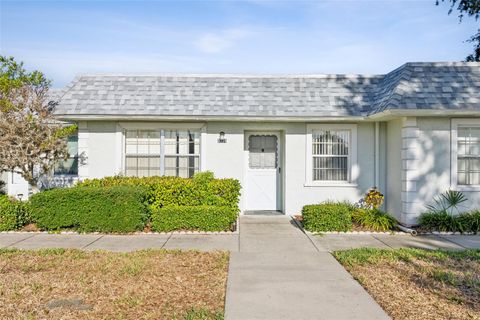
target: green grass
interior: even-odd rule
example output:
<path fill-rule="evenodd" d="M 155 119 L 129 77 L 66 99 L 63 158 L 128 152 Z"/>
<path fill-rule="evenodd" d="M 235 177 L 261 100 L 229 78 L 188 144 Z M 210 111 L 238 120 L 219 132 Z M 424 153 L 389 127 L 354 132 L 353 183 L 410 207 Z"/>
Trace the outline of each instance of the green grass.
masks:
<path fill-rule="evenodd" d="M 219 312 L 215 313 L 205 309 L 192 309 L 187 312 L 187 313 L 185 317 L 185 320 L 223 320 L 224 318 L 224 314 Z"/>
<path fill-rule="evenodd" d="M 414 258 L 419 259 L 435 259 L 439 261 L 450 259 L 458 260 L 465 259 L 470 259 L 476 261 L 480 261 L 480 250 L 451 251 L 437 250 L 427 250 L 408 248 L 403 248 L 394 250 L 388 249 L 361 248 L 343 251 L 335 251 L 333 254 L 343 265 L 348 266 L 371 264 L 375 264 L 382 260 L 399 261 L 397 260 L 410 261 Z"/>
<path fill-rule="evenodd" d="M 389 315 L 394 320 L 436 319 L 441 320 L 463 320 L 480 319 L 480 250 L 451 251 L 414 249 L 410 248 L 392 249 L 361 248 L 344 251 L 337 251 L 333 253 L 336 258 L 348 271 L 369 293 Z"/>

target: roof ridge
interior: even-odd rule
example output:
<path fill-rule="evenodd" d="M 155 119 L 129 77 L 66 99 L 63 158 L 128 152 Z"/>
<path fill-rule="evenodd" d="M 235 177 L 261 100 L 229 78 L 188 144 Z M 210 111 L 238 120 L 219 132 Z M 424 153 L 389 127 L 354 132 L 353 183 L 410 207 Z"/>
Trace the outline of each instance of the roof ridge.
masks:
<path fill-rule="evenodd" d="M 180 77 L 185 78 L 190 77 L 213 78 L 213 77 L 236 78 L 311 78 L 329 78 L 333 77 L 346 78 L 382 78 L 384 74 L 277 74 L 244 74 L 240 73 L 236 74 L 230 73 L 159 73 L 154 72 L 150 73 L 87 73 L 79 74 L 74 78 L 91 77 L 101 76 L 104 77 Z"/>

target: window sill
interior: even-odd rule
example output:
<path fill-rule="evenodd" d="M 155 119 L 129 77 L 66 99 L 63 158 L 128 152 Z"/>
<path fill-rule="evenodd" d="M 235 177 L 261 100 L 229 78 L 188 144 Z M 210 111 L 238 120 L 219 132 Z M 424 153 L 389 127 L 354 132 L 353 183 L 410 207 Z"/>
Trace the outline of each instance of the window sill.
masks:
<path fill-rule="evenodd" d="M 323 181 L 325 182 L 308 182 L 304 183 L 304 187 L 358 187 L 358 184 L 354 183 L 345 182 Z"/>
<path fill-rule="evenodd" d="M 457 191 L 470 192 L 476 192 L 480 191 L 480 185 L 458 185 L 456 186 L 452 186 L 452 189 Z"/>

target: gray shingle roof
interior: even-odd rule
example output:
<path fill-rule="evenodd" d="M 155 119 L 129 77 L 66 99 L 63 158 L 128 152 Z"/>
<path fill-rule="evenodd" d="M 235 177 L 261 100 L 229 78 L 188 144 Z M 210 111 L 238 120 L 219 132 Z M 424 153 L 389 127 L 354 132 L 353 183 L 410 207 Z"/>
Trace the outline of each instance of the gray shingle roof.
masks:
<path fill-rule="evenodd" d="M 65 117 L 79 115 L 114 116 L 228 116 L 297 117 L 348 116 L 364 116 L 390 109 L 472 109 L 480 111 L 480 63 L 408 63 L 386 75 L 367 76 L 355 75 L 268 76 L 216 75 L 85 75 L 77 77 L 63 92 L 56 113 Z"/>

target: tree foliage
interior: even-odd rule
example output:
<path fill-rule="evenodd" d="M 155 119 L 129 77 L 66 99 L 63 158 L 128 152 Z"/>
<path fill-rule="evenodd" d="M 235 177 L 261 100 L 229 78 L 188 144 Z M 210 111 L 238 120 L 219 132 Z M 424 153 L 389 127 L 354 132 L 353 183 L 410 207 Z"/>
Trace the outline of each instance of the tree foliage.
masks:
<path fill-rule="evenodd" d="M 50 101 L 48 94 L 51 83 L 40 71 L 27 72 L 23 67 L 23 63 L 17 63 L 13 57 L 0 56 L 0 171 L 12 171 L 20 174 L 32 187 L 36 188 L 40 174 L 51 172 L 57 161 L 68 158 L 67 137 L 76 130 L 76 126 L 65 126 L 55 121 L 53 113 L 56 103 Z"/>
<path fill-rule="evenodd" d="M 462 21 L 465 15 L 470 17 L 474 17 L 478 21 L 480 17 L 480 0 L 441 0 L 443 2 L 450 2 L 450 8 L 448 13 L 451 14 L 454 10 L 458 11 L 459 15 L 458 16 L 460 21 Z M 466 57 L 466 61 L 480 61 L 480 29 L 478 29 L 476 34 L 466 41 L 474 43 L 474 52 Z M 439 5 L 440 1 L 437 0 L 436 4 Z"/>

